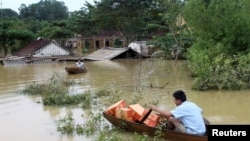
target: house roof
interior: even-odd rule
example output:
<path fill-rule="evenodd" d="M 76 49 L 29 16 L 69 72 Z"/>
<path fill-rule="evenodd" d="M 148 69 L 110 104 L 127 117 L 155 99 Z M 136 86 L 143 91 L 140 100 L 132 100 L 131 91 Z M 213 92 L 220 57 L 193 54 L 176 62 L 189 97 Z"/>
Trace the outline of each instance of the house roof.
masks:
<path fill-rule="evenodd" d="M 84 57 L 84 60 L 101 61 L 99 60 L 110 60 L 114 59 L 119 56 L 127 52 L 134 52 L 134 54 L 138 54 L 133 56 L 139 56 L 139 55 L 143 57 L 146 57 L 147 58 L 151 56 L 145 53 L 141 53 L 140 48 L 141 47 L 132 47 L 134 48 L 130 47 L 118 48 L 108 47 L 104 47 Z M 120 56 L 123 57 L 129 57 L 125 55 L 126 56 Z"/>
<path fill-rule="evenodd" d="M 29 44 L 23 48 L 22 48 L 16 52 L 12 54 L 15 56 L 28 56 L 32 54 L 33 56 L 35 52 L 42 49 L 43 48 L 48 45 L 49 46 L 51 44 L 57 44 L 55 45 L 63 49 L 67 52 L 69 52 L 70 55 L 74 55 L 74 53 L 69 49 L 65 47 L 60 45 L 59 43 L 54 40 L 47 40 L 42 38 L 38 38 L 38 39 L 33 41 Z M 58 54 L 54 54 L 54 56 L 61 56 Z"/>
<path fill-rule="evenodd" d="M 18 56 L 26 56 L 33 53 L 33 52 L 38 50 L 47 44 L 51 42 L 51 40 L 40 39 L 36 39 L 38 40 L 35 40 L 23 48 L 14 53 L 13 55 Z"/>
<path fill-rule="evenodd" d="M 111 60 L 117 56 L 127 51 L 128 50 L 130 49 L 128 48 L 116 48 L 108 47 L 104 47 L 84 57 L 84 60 L 92 60 L 96 61 L 105 60 Z"/>

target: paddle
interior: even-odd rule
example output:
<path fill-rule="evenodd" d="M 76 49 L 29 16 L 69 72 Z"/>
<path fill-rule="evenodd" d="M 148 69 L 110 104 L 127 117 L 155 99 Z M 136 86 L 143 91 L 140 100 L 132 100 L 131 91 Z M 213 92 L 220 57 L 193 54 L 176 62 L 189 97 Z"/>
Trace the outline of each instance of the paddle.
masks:
<path fill-rule="evenodd" d="M 145 115 L 144 116 L 139 123 L 140 124 L 141 124 L 145 121 L 152 111 L 152 109 L 149 109 Z"/>

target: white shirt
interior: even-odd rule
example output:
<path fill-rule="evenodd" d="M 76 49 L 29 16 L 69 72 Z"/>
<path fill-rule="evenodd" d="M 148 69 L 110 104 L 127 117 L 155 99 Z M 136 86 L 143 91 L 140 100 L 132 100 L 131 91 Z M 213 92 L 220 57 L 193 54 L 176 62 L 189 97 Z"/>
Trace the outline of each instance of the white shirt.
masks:
<path fill-rule="evenodd" d="M 78 62 L 76 62 L 77 67 L 81 68 L 82 70 L 84 67 L 84 63 L 80 61 Z"/>
<path fill-rule="evenodd" d="M 202 114 L 202 109 L 195 104 L 191 102 L 187 101 L 185 101 L 180 105 L 178 106 L 174 109 L 170 111 L 176 119 L 178 119 L 182 122 L 186 129 L 186 132 L 190 134 L 194 134 L 201 135 L 205 133 L 206 129 Z"/>

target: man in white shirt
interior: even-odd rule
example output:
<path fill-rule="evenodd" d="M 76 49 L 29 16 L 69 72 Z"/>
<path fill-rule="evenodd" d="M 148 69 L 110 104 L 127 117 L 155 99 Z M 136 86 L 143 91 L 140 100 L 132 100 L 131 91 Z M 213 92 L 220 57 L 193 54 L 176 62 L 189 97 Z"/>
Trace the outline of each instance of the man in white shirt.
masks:
<path fill-rule="evenodd" d="M 82 69 L 84 69 L 84 63 L 82 62 L 81 61 L 79 58 L 75 65 L 75 67 Z"/>
<path fill-rule="evenodd" d="M 157 107 L 152 105 L 151 108 L 151 109 L 156 111 L 158 112 L 168 119 L 168 129 L 175 130 L 173 131 L 179 132 L 197 135 L 204 135 L 206 131 L 206 129 L 202 113 L 202 109 L 194 103 L 187 100 L 185 92 L 181 90 L 180 90 L 173 92 L 174 101 L 177 107 L 174 109 L 170 111 L 165 111 Z"/>

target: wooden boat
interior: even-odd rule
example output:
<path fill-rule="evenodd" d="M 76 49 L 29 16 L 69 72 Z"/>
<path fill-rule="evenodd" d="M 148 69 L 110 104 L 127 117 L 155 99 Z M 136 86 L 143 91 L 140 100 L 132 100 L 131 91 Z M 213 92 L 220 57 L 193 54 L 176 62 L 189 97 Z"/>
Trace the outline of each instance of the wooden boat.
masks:
<path fill-rule="evenodd" d="M 85 65 L 84 69 L 82 69 L 74 67 L 65 67 L 65 71 L 69 74 L 75 74 L 84 73 L 88 72 L 88 70 Z"/>
<path fill-rule="evenodd" d="M 157 131 L 159 131 L 160 130 L 156 127 L 151 127 L 146 125 L 141 122 L 137 123 L 138 122 L 132 122 L 116 118 L 115 116 L 110 115 L 105 112 L 103 112 L 104 117 L 113 125 L 122 129 L 124 129 L 128 131 L 140 133 L 144 133 L 150 136 L 155 136 Z M 175 141 L 207 141 L 208 139 L 207 135 L 201 136 L 188 134 L 175 132 L 170 130 L 164 129 L 162 129 L 162 137 L 168 140 Z M 206 123 L 207 126 L 210 123 Z M 208 122 L 207 120 L 206 122 Z"/>

